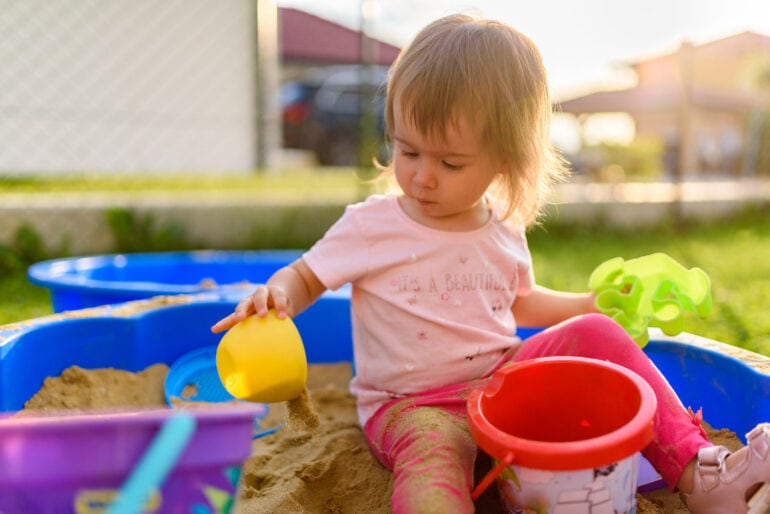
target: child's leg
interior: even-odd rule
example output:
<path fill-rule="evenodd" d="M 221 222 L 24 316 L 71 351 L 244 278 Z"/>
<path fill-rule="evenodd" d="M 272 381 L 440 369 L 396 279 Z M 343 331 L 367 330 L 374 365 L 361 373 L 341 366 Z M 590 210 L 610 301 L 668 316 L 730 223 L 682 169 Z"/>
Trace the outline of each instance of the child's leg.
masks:
<path fill-rule="evenodd" d="M 394 478 L 391 506 L 393 513 L 474 513 L 474 506 L 470 494 L 477 448 L 468 430 L 464 415 L 465 399 L 460 395 L 451 397 L 449 408 L 420 405 L 420 398 L 407 398 L 389 403 L 379 409 L 366 425 L 365 431 L 368 442 L 375 456 L 387 467 L 393 470 Z"/>
<path fill-rule="evenodd" d="M 655 392 L 658 406 L 653 422 L 655 437 L 651 444 L 642 452 L 673 490 L 684 469 L 702 447 L 711 446 L 704 432 L 695 418 L 685 410 L 674 391 L 660 372 L 638 346 L 617 323 L 604 315 L 590 314 L 566 321 L 528 339 L 514 356 L 516 362 L 544 356 L 579 356 L 606 360 L 623 366 L 634 371 L 647 381 Z"/>

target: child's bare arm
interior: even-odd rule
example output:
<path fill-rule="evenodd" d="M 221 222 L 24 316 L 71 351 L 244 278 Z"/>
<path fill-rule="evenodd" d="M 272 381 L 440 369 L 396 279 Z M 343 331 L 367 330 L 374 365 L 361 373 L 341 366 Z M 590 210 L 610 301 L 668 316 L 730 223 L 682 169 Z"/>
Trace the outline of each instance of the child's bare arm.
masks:
<path fill-rule="evenodd" d="M 594 305 L 594 295 L 590 293 L 572 293 L 552 290 L 540 286 L 536 286 L 529 295 L 517 297 L 512 308 L 517 325 L 532 327 L 541 327 L 554 325 L 571 317 L 597 311 Z"/>
<path fill-rule="evenodd" d="M 255 313 L 259 316 L 265 316 L 269 309 L 274 309 L 279 319 L 286 316 L 294 317 L 315 301 L 326 289 L 317 277 L 302 259 L 298 260 L 274 273 L 265 285 L 259 286 L 251 295 L 240 302 L 235 308 L 234 312 L 222 319 L 212 326 L 212 331 L 216 333 L 228 329 L 248 316 Z"/>

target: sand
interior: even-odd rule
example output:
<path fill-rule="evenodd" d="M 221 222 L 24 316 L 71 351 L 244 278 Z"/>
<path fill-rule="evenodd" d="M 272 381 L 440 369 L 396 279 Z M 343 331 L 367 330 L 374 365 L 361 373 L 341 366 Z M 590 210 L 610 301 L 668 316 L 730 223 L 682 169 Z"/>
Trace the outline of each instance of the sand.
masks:
<path fill-rule="evenodd" d="M 272 434 L 254 440 L 252 456 L 244 463 L 239 495 L 234 510 L 238 514 L 274 513 L 335 514 L 390 513 L 389 500 L 392 487 L 392 474 L 375 459 L 369 450 L 357 421 L 354 398 L 346 391 L 351 372 L 348 364 L 310 366 L 307 391 L 299 398 L 289 403 L 271 404 L 269 415 L 259 423 L 265 429 L 284 423 L 282 427 Z M 42 388 L 26 403 L 23 415 L 33 415 L 37 411 L 77 411 L 98 409 L 164 407 L 163 381 L 169 368 L 159 363 L 137 374 L 114 369 L 87 370 L 74 366 L 64 371 L 60 376 L 47 378 Z M 675 514 L 688 512 L 677 495 L 662 489 L 637 495 L 637 513 L 658 513 Z M 503 512 L 494 488 L 489 488 L 477 502 L 477 512 L 495 514 Z M 740 440 L 730 430 L 713 430 L 707 427 L 712 441 L 732 449 L 740 447 Z M 482 477 L 490 467 L 489 458 L 480 458 L 476 470 L 477 477 Z"/>

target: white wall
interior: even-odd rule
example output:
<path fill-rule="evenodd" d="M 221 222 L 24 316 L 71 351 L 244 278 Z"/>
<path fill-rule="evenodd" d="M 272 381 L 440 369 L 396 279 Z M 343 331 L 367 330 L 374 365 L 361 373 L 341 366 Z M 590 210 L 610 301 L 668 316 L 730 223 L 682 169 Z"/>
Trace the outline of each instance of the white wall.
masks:
<path fill-rule="evenodd" d="M 0 0 L 0 175 L 95 171 L 128 172 L 137 171 L 196 172 L 212 170 L 243 171 L 254 169 L 256 161 L 256 48 L 256 2 L 252 0 Z"/>

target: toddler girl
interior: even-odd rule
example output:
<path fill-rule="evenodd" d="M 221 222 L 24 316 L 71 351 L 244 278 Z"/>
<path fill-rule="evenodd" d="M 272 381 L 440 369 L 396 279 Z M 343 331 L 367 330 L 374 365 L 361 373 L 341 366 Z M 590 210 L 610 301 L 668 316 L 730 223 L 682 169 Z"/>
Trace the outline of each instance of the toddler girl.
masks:
<path fill-rule="evenodd" d="M 734 454 L 709 442 L 697 419 L 685 410 L 668 383 L 624 330 L 609 318 L 594 312 L 592 295 L 552 291 L 536 284 L 525 232 L 541 211 L 549 185 L 565 175 L 565 167 L 548 142 L 551 107 L 544 68 L 537 48 L 525 35 L 502 23 L 454 14 L 431 23 L 403 50 L 390 71 L 386 103 L 387 130 L 395 150 L 388 168 L 399 186 L 400 194 L 376 195 L 352 206 L 303 257 L 276 273 L 211 329 L 223 331 L 253 313 L 263 317 L 271 307 L 280 316 L 296 316 L 326 290 L 350 283 L 356 377 L 350 383 L 367 440 L 376 457 L 394 473 L 393 512 L 463 513 L 475 510 L 471 495 L 477 447 L 469 434 L 466 418 L 466 397 L 504 364 L 544 356 L 573 355 L 612 361 L 639 373 L 655 390 L 658 406 L 654 422 L 655 440 L 642 452 L 672 488 L 682 491 L 691 512 L 747 512 L 746 495 L 770 478 L 768 425 L 760 425 L 748 435 L 749 445 Z M 516 326 L 547 326 L 552 327 L 522 342 L 516 337 Z"/>

